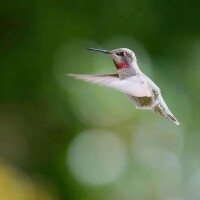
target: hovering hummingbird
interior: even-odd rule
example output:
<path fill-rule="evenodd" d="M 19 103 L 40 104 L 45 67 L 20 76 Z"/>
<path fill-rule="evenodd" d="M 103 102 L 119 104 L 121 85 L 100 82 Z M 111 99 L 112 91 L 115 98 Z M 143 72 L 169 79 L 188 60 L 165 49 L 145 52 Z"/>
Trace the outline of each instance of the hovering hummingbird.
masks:
<path fill-rule="evenodd" d="M 111 56 L 118 71 L 118 74 L 109 74 L 89 75 L 71 74 L 67 74 L 75 78 L 83 80 L 96 84 L 102 85 L 113 88 L 122 92 L 126 94 L 135 104 L 136 108 L 140 109 L 144 109 L 151 110 L 172 121 L 177 125 L 180 124 L 171 112 L 167 106 L 161 95 L 161 91 L 159 87 L 139 69 L 136 57 L 134 52 L 129 49 L 125 48 L 121 48 L 113 50 L 106 50 L 91 48 L 88 50 L 98 51 L 107 54 Z"/>

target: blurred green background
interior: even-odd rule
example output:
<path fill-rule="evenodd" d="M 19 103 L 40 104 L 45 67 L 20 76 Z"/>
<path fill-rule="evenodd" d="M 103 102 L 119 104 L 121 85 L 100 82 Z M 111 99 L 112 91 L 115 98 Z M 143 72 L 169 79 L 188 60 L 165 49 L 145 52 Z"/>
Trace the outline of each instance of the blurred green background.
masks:
<path fill-rule="evenodd" d="M 200 27 L 199 23 L 200 15 L 199 9 L 200 3 L 196 1 L 134 0 L 121 1 L 117 0 L 110 1 L 104 0 L 99 1 L 61 0 L 9 0 L 0 2 L 0 112 L 0 200 L 134 200 L 184 200 L 189 199 L 200 200 L 200 135 L 199 131 L 200 125 L 199 105 L 200 99 Z M 148 111 L 136 110 L 126 96 L 114 90 L 93 85 L 66 77 L 65 73 L 116 73 L 112 60 L 108 56 L 98 53 L 86 51 L 88 47 L 111 49 L 126 47 L 131 49 L 136 53 L 140 68 L 161 87 L 163 96 L 171 110 L 181 123 L 179 127 L 167 120 Z"/>

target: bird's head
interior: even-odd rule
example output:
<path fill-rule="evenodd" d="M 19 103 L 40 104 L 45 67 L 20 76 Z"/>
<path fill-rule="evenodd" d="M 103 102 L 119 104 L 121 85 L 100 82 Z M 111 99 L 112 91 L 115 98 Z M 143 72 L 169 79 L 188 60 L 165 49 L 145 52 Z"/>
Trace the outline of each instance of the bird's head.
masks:
<path fill-rule="evenodd" d="M 136 57 L 134 53 L 134 52 L 129 49 L 125 48 L 121 48 L 113 50 L 106 50 L 91 48 L 88 49 L 91 50 L 97 51 L 108 54 L 111 56 L 118 70 L 123 69 L 125 69 L 131 67 L 133 62 L 136 62 Z"/>

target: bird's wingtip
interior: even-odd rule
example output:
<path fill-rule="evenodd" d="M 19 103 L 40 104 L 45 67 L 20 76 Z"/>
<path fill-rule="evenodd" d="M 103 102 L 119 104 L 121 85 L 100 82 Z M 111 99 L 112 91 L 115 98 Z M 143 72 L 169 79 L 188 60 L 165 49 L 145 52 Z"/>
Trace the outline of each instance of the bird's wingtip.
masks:
<path fill-rule="evenodd" d="M 65 74 L 65 76 L 69 76 L 74 78 L 78 78 L 82 75 L 77 74 L 73 74 L 71 73 L 69 74 Z"/>
<path fill-rule="evenodd" d="M 78 74 L 74 74 L 70 73 L 71 74 L 64 74 L 67 76 L 74 77 L 72 78 L 79 79 L 84 79 L 85 75 Z"/>
<path fill-rule="evenodd" d="M 72 73 L 68 74 L 63 74 L 66 76 L 74 76 L 76 74 L 70 74 Z"/>

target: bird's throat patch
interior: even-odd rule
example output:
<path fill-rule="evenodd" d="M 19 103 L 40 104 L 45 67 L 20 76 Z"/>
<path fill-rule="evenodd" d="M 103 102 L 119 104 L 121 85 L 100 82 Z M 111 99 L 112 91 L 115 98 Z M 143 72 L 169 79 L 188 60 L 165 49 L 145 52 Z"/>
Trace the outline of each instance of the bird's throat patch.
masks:
<path fill-rule="evenodd" d="M 129 67 L 128 63 L 126 62 L 122 62 L 120 63 L 115 63 L 115 64 L 118 70 L 119 69 L 128 69 Z"/>

